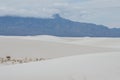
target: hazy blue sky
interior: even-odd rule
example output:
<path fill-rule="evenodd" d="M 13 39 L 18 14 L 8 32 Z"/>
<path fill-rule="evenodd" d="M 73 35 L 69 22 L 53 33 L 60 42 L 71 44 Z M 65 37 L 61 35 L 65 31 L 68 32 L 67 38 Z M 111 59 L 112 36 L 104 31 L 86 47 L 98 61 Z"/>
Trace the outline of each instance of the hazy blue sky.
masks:
<path fill-rule="evenodd" d="M 76 21 L 86 22 L 100 24 L 106 25 L 112 27 L 120 27 L 120 0 L 0 0 L 0 15 L 16 15 L 25 16 L 42 17 L 52 17 L 53 14 L 58 13 L 63 17 Z"/>

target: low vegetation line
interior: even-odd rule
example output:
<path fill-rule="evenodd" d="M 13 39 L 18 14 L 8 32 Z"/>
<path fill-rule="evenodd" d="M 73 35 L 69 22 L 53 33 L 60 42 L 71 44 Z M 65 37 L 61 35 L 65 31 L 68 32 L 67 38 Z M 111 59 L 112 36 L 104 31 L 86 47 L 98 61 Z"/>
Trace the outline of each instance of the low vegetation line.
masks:
<path fill-rule="evenodd" d="M 34 62 L 46 60 L 48 59 L 42 58 L 38 58 L 32 57 L 34 58 L 29 57 L 15 58 L 10 57 L 12 56 L 8 56 L 4 57 L 0 57 L 0 64 L 4 64 L 8 65 L 13 64 L 20 64 L 25 63 Z"/>

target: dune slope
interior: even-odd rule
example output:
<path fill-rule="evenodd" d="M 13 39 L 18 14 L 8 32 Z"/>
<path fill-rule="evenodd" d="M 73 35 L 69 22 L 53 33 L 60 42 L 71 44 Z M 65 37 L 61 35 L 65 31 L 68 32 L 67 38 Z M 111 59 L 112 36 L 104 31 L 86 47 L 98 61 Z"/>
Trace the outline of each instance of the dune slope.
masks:
<path fill-rule="evenodd" d="M 120 54 L 113 52 L 115 53 L 98 54 L 93 54 L 83 55 L 68 57 L 61 58 L 50 60 L 39 62 L 29 63 L 20 65 L 8 66 L 4 67 L 0 67 L 0 80 L 120 80 Z"/>

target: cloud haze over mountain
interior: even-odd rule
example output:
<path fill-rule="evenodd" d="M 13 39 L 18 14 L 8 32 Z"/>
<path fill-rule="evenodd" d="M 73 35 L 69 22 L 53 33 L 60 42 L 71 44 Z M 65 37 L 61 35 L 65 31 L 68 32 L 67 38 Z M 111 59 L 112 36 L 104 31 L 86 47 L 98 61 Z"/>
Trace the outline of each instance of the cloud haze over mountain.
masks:
<path fill-rule="evenodd" d="M 120 11 L 120 0 L 8 0 L 0 0 L 0 14 L 1 16 L 6 15 L 16 15 L 23 16 L 28 17 L 26 16 L 39 17 L 52 17 L 53 14 L 58 13 L 63 17 L 76 21 L 85 22 L 100 24 L 101 24 L 113 27 L 120 27 L 120 22 L 119 24 L 120 19 L 120 15 L 119 17 Z"/>

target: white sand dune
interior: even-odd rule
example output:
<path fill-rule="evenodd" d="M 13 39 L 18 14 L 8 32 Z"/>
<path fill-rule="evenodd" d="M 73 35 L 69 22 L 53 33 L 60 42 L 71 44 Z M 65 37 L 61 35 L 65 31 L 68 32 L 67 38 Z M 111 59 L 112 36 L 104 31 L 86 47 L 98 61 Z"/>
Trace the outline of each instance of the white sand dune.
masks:
<path fill-rule="evenodd" d="M 27 63 L 21 64 L 11 65 L 7 66 L 0 64 L 0 80 L 120 80 L 120 38 L 65 38 L 61 37 L 49 36 L 43 35 L 45 36 L 36 36 L 32 37 L 30 36 L 24 37 L 12 36 L 8 37 L 2 36 L 0 38 L 0 57 L 10 56 L 19 58 L 22 57 L 31 57 L 50 58 L 54 58 L 49 60 L 44 61 Z"/>
<path fill-rule="evenodd" d="M 35 57 L 52 58 L 56 58 L 60 57 L 76 55 L 83 54 L 97 53 L 108 52 L 120 52 L 120 38 L 88 38 L 63 38 L 51 36 L 47 36 L 43 35 L 45 36 L 39 36 L 29 37 L 31 36 L 25 37 L 12 37 L 14 36 L 7 37 L 1 36 L 0 39 L 0 56 L 4 57 L 5 56 L 9 55 L 15 57 Z"/>
<path fill-rule="evenodd" d="M 56 59 L 39 62 L 29 63 L 20 65 L 8 66 L 4 67 L 0 67 L 0 80 L 120 80 L 120 54 L 115 52 L 111 52 L 113 53 L 99 54 L 95 54 L 81 55 L 69 57 L 60 58 Z"/>

